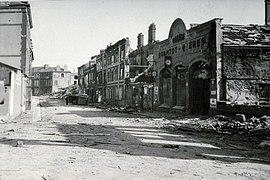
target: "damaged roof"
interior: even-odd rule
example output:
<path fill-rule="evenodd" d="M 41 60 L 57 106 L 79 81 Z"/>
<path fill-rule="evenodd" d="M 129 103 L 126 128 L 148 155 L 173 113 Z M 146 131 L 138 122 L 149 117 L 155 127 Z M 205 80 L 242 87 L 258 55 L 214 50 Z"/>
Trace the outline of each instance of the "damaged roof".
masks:
<path fill-rule="evenodd" d="M 223 35 L 224 44 L 229 45 L 254 46 L 255 45 L 259 46 L 270 45 L 270 27 L 262 25 L 229 25 L 223 24 L 221 28 Z"/>
<path fill-rule="evenodd" d="M 45 72 L 61 72 L 59 71 L 64 72 L 71 72 L 69 71 L 65 71 L 63 67 L 62 69 L 61 66 L 59 70 L 57 70 L 57 67 L 47 67 L 45 70 L 43 66 L 39 66 L 41 67 L 32 67 L 32 72 L 40 72 L 38 73 Z"/>

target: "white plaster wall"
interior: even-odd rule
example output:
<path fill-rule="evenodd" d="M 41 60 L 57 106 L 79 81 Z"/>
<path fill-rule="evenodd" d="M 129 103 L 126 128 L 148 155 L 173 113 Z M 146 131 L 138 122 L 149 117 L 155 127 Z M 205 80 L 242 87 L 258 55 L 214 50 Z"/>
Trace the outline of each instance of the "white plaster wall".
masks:
<path fill-rule="evenodd" d="M 7 11 L 16 11 L 14 10 L 0 10 L 1 13 L 0 20 L 0 62 L 10 65 L 17 68 L 22 68 L 20 67 L 21 63 L 21 47 L 22 39 L 21 41 L 22 31 L 22 14 L 21 12 L 11 13 L 4 13 Z"/>
<path fill-rule="evenodd" d="M 64 88 L 70 86 L 72 84 L 71 79 L 71 73 L 64 73 L 64 77 L 61 77 L 62 72 L 54 72 L 53 75 L 53 83 L 52 81 L 53 85 L 52 90 L 53 92 L 57 92 L 59 89 L 60 88 Z M 58 82 L 56 86 L 55 81 L 57 81 Z"/>
<path fill-rule="evenodd" d="M 11 78 L 10 96 L 10 99 L 9 110 L 10 108 L 9 115 L 12 119 L 13 118 L 21 114 L 22 110 L 22 96 L 21 98 L 22 92 L 22 75 L 21 71 L 17 70 L 18 71 L 12 71 Z"/>

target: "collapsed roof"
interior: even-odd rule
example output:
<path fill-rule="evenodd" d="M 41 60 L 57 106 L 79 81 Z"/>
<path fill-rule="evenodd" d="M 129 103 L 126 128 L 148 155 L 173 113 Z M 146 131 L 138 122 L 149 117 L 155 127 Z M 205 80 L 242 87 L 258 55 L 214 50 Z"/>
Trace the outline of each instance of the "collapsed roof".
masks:
<path fill-rule="evenodd" d="M 262 25 L 228 25 L 224 24 L 221 28 L 223 35 L 224 44 L 227 45 L 231 45 L 250 46 L 269 46 L 270 44 L 270 27 Z"/>

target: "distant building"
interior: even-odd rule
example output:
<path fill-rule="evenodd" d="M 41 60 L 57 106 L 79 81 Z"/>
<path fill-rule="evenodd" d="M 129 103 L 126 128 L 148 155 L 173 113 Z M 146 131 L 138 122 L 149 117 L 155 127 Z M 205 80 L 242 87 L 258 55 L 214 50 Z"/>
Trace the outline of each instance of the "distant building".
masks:
<path fill-rule="evenodd" d="M 72 72 L 74 73 L 71 73 L 70 77 L 71 75 L 71 81 L 70 79 L 71 84 L 76 85 L 78 85 L 78 73 Z"/>
<path fill-rule="evenodd" d="M 90 61 L 89 63 L 89 67 L 87 72 L 88 76 L 88 85 L 87 90 L 88 88 L 88 93 L 86 94 L 90 95 L 88 97 L 88 101 L 89 103 L 96 102 L 97 102 L 97 76 L 96 65 L 96 61 L 98 56 L 93 56 Z"/>
<path fill-rule="evenodd" d="M 96 67 L 97 75 L 96 79 L 97 89 L 97 102 L 103 102 L 106 94 L 105 81 L 106 73 L 104 65 L 105 67 L 104 57 L 105 59 L 105 52 L 104 50 L 100 50 L 100 54 L 97 56 L 96 61 Z"/>
<path fill-rule="evenodd" d="M 31 72 L 32 62 L 34 59 L 30 31 L 33 27 L 32 20 L 30 5 L 25 1 L 21 2 L 0 2 L 0 69 L 0 86 L 4 86 L 5 92 L 4 99 L 0 103 L 0 115 L 6 116 L 9 118 L 14 118 L 22 112 L 31 108 L 31 88 L 30 84 L 31 82 L 30 78 Z M 0 97 L 3 97 L 3 92 L 1 91 Z"/>
<path fill-rule="evenodd" d="M 158 43 L 155 38 L 156 34 L 156 27 L 154 23 L 149 26 L 148 33 L 148 41 L 147 45 L 144 45 L 144 36 L 142 33 L 138 34 L 137 39 L 137 49 L 133 51 L 129 54 L 129 60 L 127 64 L 129 68 L 129 75 L 126 79 L 126 89 L 127 99 L 126 97 L 127 106 L 136 107 L 143 109 L 153 109 L 153 100 L 154 102 L 153 96 L 155 79 L 153 76 L 155 72 L 154 69 L 154 48 Z"/>
<path fill-rule="evenodd" d="M 125 104 L 126 97 L 125 90 L 126 86 L 125 85 L 125 78 L 128 74 L 128 70 L 126 67 L 126 65 L 128 61 L 128 54 L 129 54 L 131 50 L 130 46 L 130 42 L 128 38 L 124 38 L 116 43 L 107 47 L 105 50 L 105 56 L 104 63 L 105 63 L 103 67 L 105 71 L 105 86 L 106 90 L 104 99 L 109 105 L 124 106 Z"/>
<path fill-rule="evenodd" d="M 83 65 L 78 68 L 78 76 L 79 86 L 81 89 L 81 93 L 85 93 L 89 95 L 89 102 L 100 102 L 112 105 L 120 106 L 124 106 L 126 98 L 125 89 L 125 78 L 128 77 L 128 70 L 127 66 L 128 60 L 128 55 L 131 51 L 129 39 L 125 38 L 120 40 L 114 44 L 109 46 L 105 50 L 101 50 L 99 55 L 93 56 L 90 61 Z"/>
<path fill-rule="evenodd" d="M 68 71 L 66 64 L 63 69 L 58 65 L 55 67 L 51 67 L 47 64 L 43 65 L 45 66 L 39 67 L 33 67 L 32 70 L 33 77 L 32 82 L 32 87 L 33 95 L 41 95 L 50 93 L 54 92 L 58 92 L 61 88 L 64 88 L 69 86 L 73 84 L 73 80 L 71 83 L 71 73 L 72 72 Z"/>
<path fill-rule="evenodd" d="M 88 101 L 89 103 L 93 102 L 97 102 L 97 80 L 96 61 L 98 57 L 98 55 L 96 56 L 92 56 L 90 61 L 79 67 L 78 68 L 78 82 L 79 80 L 80 93 L 89 95 L 88 96 Z"/>
<path fill-rule="evenodd" d="M 78 68 L 78 78 L 79 92 L 82 94 L 88 94 L 89 96 L 89 75 L 90 63 L 88 60 L 88 62 L 79 67 Z"/>
<path fill-rule="evenodd" d="M 83 73 L 84 65 L 80 65 L 82 66 L 78 67 L 78 81 L 79 91 L 80 93 L 84 93 L 84 81 L 83 76 L 84 78 Z"/>

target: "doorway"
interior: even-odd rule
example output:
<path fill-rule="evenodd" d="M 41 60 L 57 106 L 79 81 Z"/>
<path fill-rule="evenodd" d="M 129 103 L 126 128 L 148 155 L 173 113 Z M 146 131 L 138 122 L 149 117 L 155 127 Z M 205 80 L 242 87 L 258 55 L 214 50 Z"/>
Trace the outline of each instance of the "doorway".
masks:
<path fill-rule="evenodd" d="M 186 76 L 187 68 L 181 65 L 177 66 L 176 66 L 173 71 L 173 106 L 186 106 Z"/>
<path fill-rule="evenodd" d="M 208 65 L 204 62 L 200 61 L 193 64 L 190 69 L 190 89 L 190 102 L 191 112 L 192 114 L 201 115 L 207 115 L 210 108 L 210 73 Z"/>

